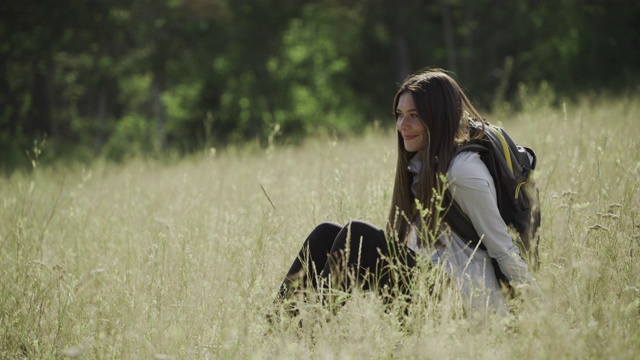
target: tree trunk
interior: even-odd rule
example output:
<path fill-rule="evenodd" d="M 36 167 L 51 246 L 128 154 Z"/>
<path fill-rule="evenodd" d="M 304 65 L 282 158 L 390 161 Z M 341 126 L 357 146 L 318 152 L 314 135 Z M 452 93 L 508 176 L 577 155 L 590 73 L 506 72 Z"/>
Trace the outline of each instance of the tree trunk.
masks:
<path fill-rule="evenodd" d="M 404 32 L 406 16 L 404 16 L 403 11 L 406 7 L 401 5 L 396 6 L 395 40 L 396 48 L 395 57 L 395 61 L 397 72 L 396 76 L 398 81 L 402 81 L 412 72 L 411 55 L 410 57 L 409 49 Z"/>
<path fill-rule="evenodd" d="M 443 22 L 443 30 L 445 45 L 447 50 L 448 58 L 448 66 L 450 71 L 457 73 L 457 54 L 455 42 L 454 31 L 450 6 L 446 0 L 443 0 L 441 3 L 442 16 Z"/>
<path fill-rule="evenodd" d="M 97 105 L 96 122 L 94 142 L 94 153 L 98 154 L 102 147 L 105 139 L 106 117 L 107 90 L 106 84 L 101 84 L 98 94 Z"/>
<path fill-rule="evenodd" d="M 34 63 L 33 67 L 34 77 L 33 83 L 31 88 L 32 102 L 28 112 L 26 124 L 24 130 L 25 134 L 33 140 L 40 138 L 46 135 L 51 137 L 52 133 L 52 101 L 51 97 L 53 92 L 50 86 L 50 70 L 48 61 L 44 61 L 44 70 L 37 69 L 39 63 Z"/>
<path fill-rule="evenodd" d="M 475 25 L 473 22 L 473 18 L 471 9 L 468 5 L 465 8 L 465 21 L 466 25 L 465 40 L 465 53 L 463 59 L 462 77 L 466 78 L 471 76 L 471 70 L 470 66 L 473 58 L 473 51 L 474 47 L 473 40 L 473 36 Z"/>
<path fill-rule="evenodd" d="M 164 81 L 162 71 L 156 71 L 153 77 L 153 80 L 151 86 L 151 93 L 154 112 L 156 117 L 157 145 L 157 150 L 164 151 L 166 139 L 165 128 L 166 111 L 161 99 L 161 95 L 164 89 Z"/>

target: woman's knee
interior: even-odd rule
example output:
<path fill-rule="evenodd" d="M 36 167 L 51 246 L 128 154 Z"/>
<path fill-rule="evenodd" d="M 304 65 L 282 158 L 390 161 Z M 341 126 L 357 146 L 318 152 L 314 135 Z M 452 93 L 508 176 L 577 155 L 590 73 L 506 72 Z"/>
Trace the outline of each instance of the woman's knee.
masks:
<path fill-rule="evenodd" d="M 385 235 L 383 230 L 372 224 L 365 221 L 359 220 L 352 220 L 343 227 L 350 235 L 352 241 L 359 241 L 362 239 L 369 242 L 370 241 L 378 242 L 384 240 L 385 240 Z"/>
<path fill-rule="evenodd" d="M 346 226 L 368 229 L 376 230 L 380 231 L 381 229 L 374 225 L 366 221 L 362 220 L 351 220 Z"/>
<path fill-rule="evenodd" d="M 342 227 L 342 225 L 338 223 L 334 222 L 322 222 L 317 225 L 314 230 L 325 231 L 335 231 L 337 228 L 338 232 Z"/>
<path fill-rule="evenodd" d="M 324 222 L 317 225 L 310 234 L 309 238 L 320 238 L 333 240 L 343 227 L 340 224 L 332 222 Z"/>
<path fill-rule="evenodd" d="M 340 224 L 329 222 L 324 222 L 317 225 L 308 236 L 305 242 L 305 246 L 310 248 L 312 251 L 316 251 L 327 252 L 331 247 L 336 237 L 342 228 Z"/>

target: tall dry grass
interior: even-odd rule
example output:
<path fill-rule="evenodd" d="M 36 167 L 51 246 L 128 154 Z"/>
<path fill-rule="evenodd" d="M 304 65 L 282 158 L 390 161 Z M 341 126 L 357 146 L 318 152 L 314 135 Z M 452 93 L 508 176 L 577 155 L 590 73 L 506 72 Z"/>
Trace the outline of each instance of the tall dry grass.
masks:
<path fill-rule="evenodd" d="M 313 303 L 302 309 L 303 327 L 294 318 L 271 325 L 266 320 L 275 292 L 306 234 L 321 220 L 345 222 L 354 217 L 384 226 L 390 196 L 396 151 L 392 132 L 372 131 L 360 139 L 310 140 L 304 146 L 278 148 L 263 152 L 247 149 L 235 149 L 198 156 L 171 165 L 133 160 L 123 165 L 96 163 L 86 168 L 60 169 L 39 165 L 33 172 L 0 179 L 0 358 L 176 358 L 545 358 L 634 358 L 640 351 L 640 227 L 638 190 L 640 186 L 640 101 L 634 97 L 577 102 L 560 109 L 530 104 L 530 110 L 514 117 L 496 116 L 516 140 L 537 150 L 543 217 L 540 272 L 536 273 L 546 301 L 525 307 L 514 318 L 477 325 L 467 321 L 446 297 L 435 304 L 420 283 L 408 318 L 385 308 L 375 295 L 357 292 L 335 316 Z"/>

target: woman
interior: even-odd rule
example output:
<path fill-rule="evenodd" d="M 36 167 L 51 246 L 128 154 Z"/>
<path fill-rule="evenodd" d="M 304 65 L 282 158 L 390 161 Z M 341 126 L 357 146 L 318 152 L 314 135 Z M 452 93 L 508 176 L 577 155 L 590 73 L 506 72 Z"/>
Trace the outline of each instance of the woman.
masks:
<path fill-rule="evenodd" d="M 459 289 L 467 311 L 507 313 L 506 301 L 491 264 L 491 258 L 497 260 L 501 270 L 512 284 L 539 294 L 535 281 L 521 257 L 498 210 L 496 190 L 491 175 L 477 153 L 464 151 L 454 156 L 457 146 L 482 135 L 484 128 L 471 134 L 470 120 L 482 118 L 455 81 L 442 70 L 434 69 L 408 76 L 397 92 L 393 104 L 396 120 L 398 143 L 398 156 L 394 188 L 386 232 L 366 222 L 353 221 L 344 226 L 333 223 L 321 223 L 310 233 L 280 288 L 279 299 L 288 298 L 302 288 L 311 287 L 318 289 L 329 287 L 348 291 L 356 284 L 365 288 L 383 289 L 400 285 L 401 289 L 409 269 L 415 266 L 417 257 L 421 257 L 444 270 Z M 451 232 L 442 220 L 442 197 L 446 188 L 472 222 L 486 248 L 472 248 L 456 232 Z"/>

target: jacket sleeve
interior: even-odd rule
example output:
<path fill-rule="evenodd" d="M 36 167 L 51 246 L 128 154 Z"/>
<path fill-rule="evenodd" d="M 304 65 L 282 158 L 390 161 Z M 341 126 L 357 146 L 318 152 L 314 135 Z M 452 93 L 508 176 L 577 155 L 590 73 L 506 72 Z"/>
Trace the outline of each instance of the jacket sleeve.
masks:
<path fill-rule="evenodd" d="M 521 284 L 531 286 L 534 293 L 540 293 L 537 285 L 525 262 L 521 257 L 518 248 L 514 243 L 505 223 L 500 215 L 497 205 L 497 197 L 493 179 L 477 153 L 462 153 L 453 161 L 449 172 L 451 193 L 454 199 L 470 219 L 487 249 L 488 255 L 496 260 L 503 274 L 516 286 Z"/>

